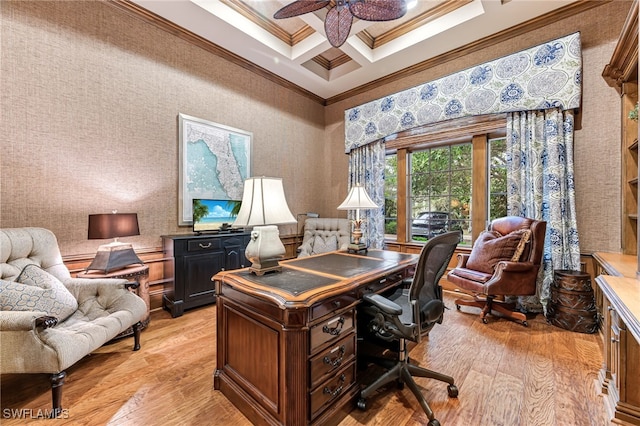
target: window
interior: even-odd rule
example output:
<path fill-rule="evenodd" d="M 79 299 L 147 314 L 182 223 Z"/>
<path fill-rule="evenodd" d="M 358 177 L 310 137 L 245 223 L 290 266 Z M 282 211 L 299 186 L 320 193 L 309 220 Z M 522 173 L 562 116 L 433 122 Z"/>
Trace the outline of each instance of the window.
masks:
<path fill-rule="evenodd" d="M 412 239 L 418 241 L 425 241 L 432 237 L 455 229 L 462 230 L 464 234 L 468 234 L 470 227 L 470 211 L 472 176 L 472 143 L 463 143 L 426 149 L 409 154 L 409 174 L 410 190 L 409 194 L 410 216 L 410 234 Z"/>
<path fill-rule="evenodd" d="M 387 137 L 385 144 L 387 151 L 385 174 L 385 235 L 389 244 L 401 245 L 407 243 L 423 242 L 441 233 L 457 229 L 463 232 L 463 245 L 470 246 L 491 219 L 506 215 L 506 141 L 504 134 L 506 123 L 505 115 L 469 117 L 437 123 Z"/>
<path fill-rule="evenodd" d="M 385 200 L 385 237 L 390 238 L 396 235 L 397 231 L 397 160 L 397 156 L 393 154 L 386 155 L 385 173 L 384 177 L 385 181 L 385 188 L 384 192 Z"/>
<path fill-rule="evenodd" d="M 489 164 L 489 202 L 488 211 L 489 221 L 497 218 L 507 216 L 507 193 L 506 170 L 506 138 L 495 138 L 489 140 L 488 144 Z"/>

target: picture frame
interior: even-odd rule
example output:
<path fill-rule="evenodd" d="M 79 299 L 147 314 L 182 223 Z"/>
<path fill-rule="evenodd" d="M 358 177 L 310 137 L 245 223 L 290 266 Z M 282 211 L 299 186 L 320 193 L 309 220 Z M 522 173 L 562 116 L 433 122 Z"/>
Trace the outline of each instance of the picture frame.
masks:
<path fill-rule="evenodd" d="M 178 116 L 179 154 L 178 213 L 178 226 L 192 226 L 192 201 L 195 198 L 207 199 L 242 200 L 244 180 L 251 176 L 252 160 L 252 145 L 253 133 L 188 115 L 179 112 Z"/>

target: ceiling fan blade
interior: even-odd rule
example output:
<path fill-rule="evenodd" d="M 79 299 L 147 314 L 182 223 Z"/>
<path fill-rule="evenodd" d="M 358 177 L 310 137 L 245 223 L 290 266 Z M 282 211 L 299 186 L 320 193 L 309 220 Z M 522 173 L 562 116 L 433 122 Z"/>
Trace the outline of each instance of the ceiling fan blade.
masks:
<path fill-rule="evenodd" d="M 297 0 L 285 6 L 278 10 L 274 15 L 274 19 L 280 19 L 289 18 L 301 15 L 307 13 L 315 11 L 325 7 L 330 3 L 330 0 Z"/>
<path fill-rule="evenodd" d="M 335 47 L 339 47 L 345 42 L 349 35 L 351 28 L 353 19 L 353 15 L 348 7 L 334 7 L 329 10 L 325 19 L 325 29 L 326 35 L 331 45 Z"/>
<path fill-rule="evenodd" d="M 369 21 L 386 21 L 398 19 L 405 15 L 407 10 L 405 0 L 364 0 L 350 3 L 350 8 L 352 15 L 359 19 Z"/>

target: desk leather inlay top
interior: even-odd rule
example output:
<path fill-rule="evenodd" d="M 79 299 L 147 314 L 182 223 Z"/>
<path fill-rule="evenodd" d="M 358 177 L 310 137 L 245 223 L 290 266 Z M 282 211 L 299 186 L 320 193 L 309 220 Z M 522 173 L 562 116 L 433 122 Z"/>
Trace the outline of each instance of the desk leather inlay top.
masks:
<path fill-rule="evenodd" d="M 280 273 L 266 274 L 262 276 L 257 276 L 247 271 L 242 271 L 237 274 L 246 280 L 258 284 L 267 285 L 287 292 L 295 296 L 315 288 L 333 284 L 339 282 L 338 280 L 331 278 L 317 275 L 302 271 L 286 268 Z"/>
<path fill-rule="evenodd" d="M 285 267 L 289 265 L 322 273 L 334 275 L 345 278 L 351 278 L 376 269 L 383 265 L 382 260 L 374 259 L 370 259 L 365 257 L 355 256 L 347 256 L 335 253 L 331 253 L 317 257 L 306 257 L 293 260 L 287 263 Z"/>

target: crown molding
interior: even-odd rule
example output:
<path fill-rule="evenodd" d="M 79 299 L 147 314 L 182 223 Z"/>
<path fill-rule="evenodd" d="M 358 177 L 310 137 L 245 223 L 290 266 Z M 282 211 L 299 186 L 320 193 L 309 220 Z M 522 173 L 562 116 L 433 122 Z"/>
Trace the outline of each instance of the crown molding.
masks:
<path fill-rule="evenodd" d="M 375 88 L 412 75 L 438 65 L 461 57 L 468 54 L 491 46 L 591 9 L 608 3 L 614 0 L 582 0 L 492 35 L 411 66 L 390 74 L 384 77 L 359 86 L 335 96 L 325 99 L 219 46 L 147 10 L 128 0 L 103 0 L 114 7 L 135 17 L 166 31 L 207 51 L 231 62 L 281 86 L 291 90 L 322 105 L 327 106 L 366 92 Z"/>

